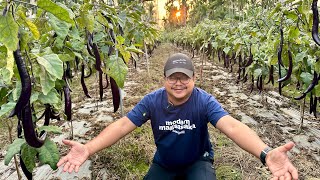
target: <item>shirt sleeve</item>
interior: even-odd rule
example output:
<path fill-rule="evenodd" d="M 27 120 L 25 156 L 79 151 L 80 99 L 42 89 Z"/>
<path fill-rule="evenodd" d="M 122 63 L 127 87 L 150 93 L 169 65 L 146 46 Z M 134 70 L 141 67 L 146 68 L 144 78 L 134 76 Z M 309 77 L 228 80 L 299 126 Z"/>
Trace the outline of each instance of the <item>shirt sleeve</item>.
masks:
<path fill-rule="evenodd" d="M 139 127 L 143 124 L 148 120 L 150 119 L 150 99 L 147 95 L 127 114 L 127 116 L 135 125 Z"/>
<path fill-rule="evenodd" d="M 222 118 L 224 116 L 229 114 L 228 112 L 224 110 L 219 102 L 212 96 L 210 96 L 208 101 L 207 108 L 207 114 L 209 122 L 215 127 L 220 118 Z"/>

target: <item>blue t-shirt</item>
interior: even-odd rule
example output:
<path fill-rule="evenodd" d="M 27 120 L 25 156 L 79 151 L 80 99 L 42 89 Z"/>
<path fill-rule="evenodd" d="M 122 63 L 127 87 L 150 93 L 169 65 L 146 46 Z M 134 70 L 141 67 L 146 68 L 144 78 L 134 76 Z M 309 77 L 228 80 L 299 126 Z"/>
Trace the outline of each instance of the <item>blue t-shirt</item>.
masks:
<path fill-rule="evenodd" d="M 194 88 L 190 97 L 184 104 L 177 106 L 170 105 L 165 88 L 161 88 L 145 96 L 127 115 L 127 116 L 135 125 L 140 127 L 145 122 L 150 119 L 155 142 L 157 149 L 153 161 L 165 168 L 172 169 L 182 168 L 193 163 L 201 157 L 205 153 L 213 157 L 213 150 L 209 139 L 208 128 L 208 122 L 215 126 L 220 118 L 228 114 L 221 106 L 214 97 L 203 90 L 199 88 Z"/>

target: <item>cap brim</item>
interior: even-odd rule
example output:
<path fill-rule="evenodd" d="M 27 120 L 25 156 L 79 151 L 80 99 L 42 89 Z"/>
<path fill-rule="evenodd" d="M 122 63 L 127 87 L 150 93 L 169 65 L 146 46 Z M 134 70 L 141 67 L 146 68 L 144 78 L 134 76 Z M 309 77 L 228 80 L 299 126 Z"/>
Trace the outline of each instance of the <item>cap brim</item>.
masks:
<path fill-rule="evenodd" d="M 192 78 L 193 76 L 193 71 L 183 68 L 173 68 L 169 70 L 168 69 L 165 73 L 166 78 L 167 77 L 173 74 L 173 73 L 180 72 L 185 74 L 189 77 Z"/>

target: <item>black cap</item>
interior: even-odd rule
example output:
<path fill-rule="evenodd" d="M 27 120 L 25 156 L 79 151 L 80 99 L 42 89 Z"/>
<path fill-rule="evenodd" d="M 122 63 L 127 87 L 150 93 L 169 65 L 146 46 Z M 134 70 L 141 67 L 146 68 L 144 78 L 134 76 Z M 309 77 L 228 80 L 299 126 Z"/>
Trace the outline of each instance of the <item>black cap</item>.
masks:
<path fill-rule="evenodd" d="M 172 55 L 171 55 L 168 59 L 164 67 L 164 75 L 167 77 L 173 74 L 173 73 L 180 72 L 185 74 L 191 78 L 193 77 L 194 71 L 194 67 L 191 60 L 187 55 L 181 53 L 177 53 Z"/>

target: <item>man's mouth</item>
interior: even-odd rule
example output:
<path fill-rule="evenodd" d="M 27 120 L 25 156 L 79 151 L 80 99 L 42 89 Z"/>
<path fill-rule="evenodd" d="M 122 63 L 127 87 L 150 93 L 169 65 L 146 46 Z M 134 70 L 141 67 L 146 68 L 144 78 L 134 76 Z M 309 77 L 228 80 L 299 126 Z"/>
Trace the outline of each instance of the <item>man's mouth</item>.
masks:
<path fill-rule="evenodd" d="M 178 87 L 180 88 L 171 88 L 172 90 L 177 91 L 182 91 L 188 88 L 184 87 L 180 87 L 182 88 Z"/>

